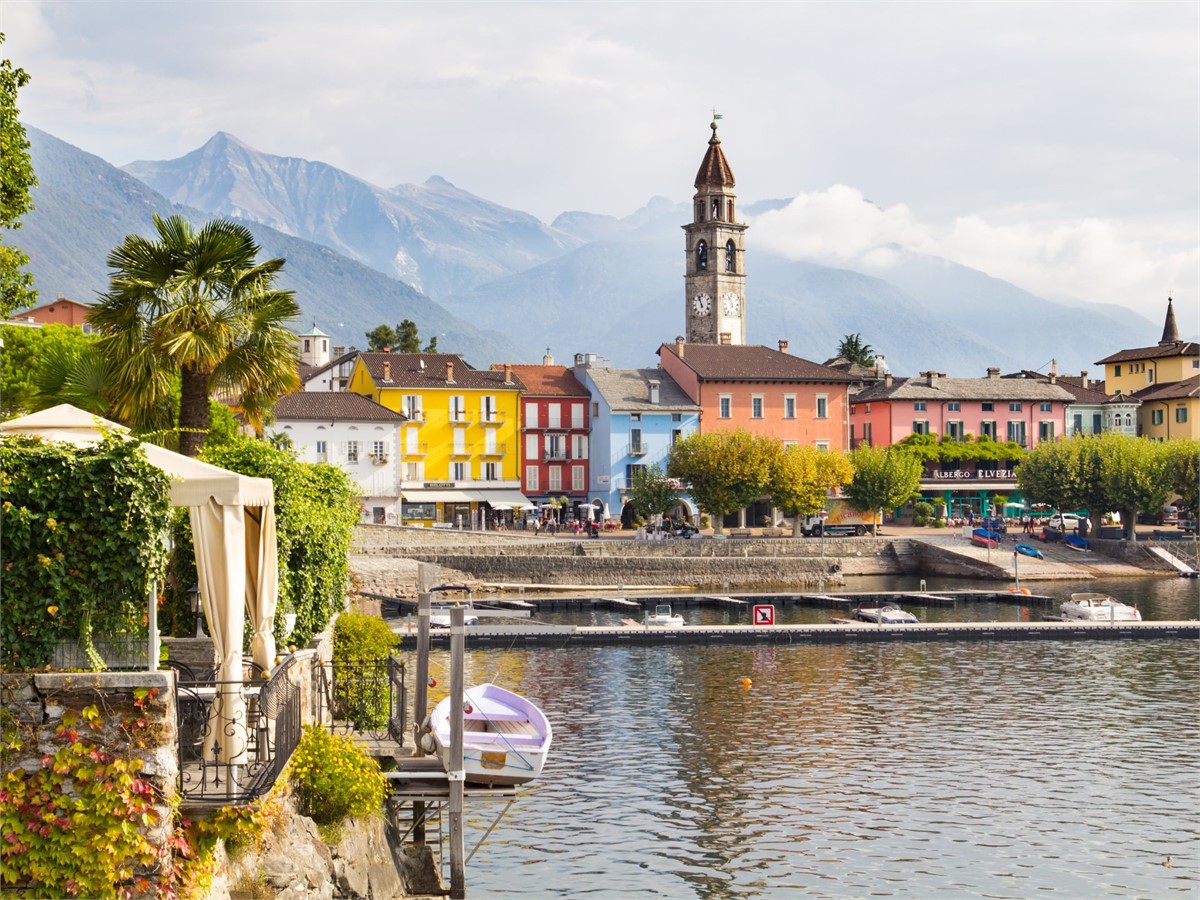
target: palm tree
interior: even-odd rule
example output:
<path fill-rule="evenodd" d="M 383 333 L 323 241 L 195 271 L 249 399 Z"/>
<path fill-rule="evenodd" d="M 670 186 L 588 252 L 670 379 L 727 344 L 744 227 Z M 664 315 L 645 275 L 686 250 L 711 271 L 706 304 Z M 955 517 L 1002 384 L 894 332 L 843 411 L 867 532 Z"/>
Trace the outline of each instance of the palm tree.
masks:
<path fill-rule="evenodd" d="M 155 214 L 156 241 L 132 234 L 109 254 L 110 286 L 89 315 L 89 321 L 103 333 L 98 345 L 110 365 L 112 400 L 115 414 L 127 421 L 137 421 L 138 411 L 165 401 L 179 378 L 179 451 L 194 457 L 201 449 L 209 423 L 209 401 L 213 395 L 238 405 L 257 428 L 275 398 L 298 387 L 296 338 L 286 325 L 300 314 L 292 292 L 274 287 L 285 260 L 278 258 L 255 262 L 260 249 L 248 228 L 223 219 L 211 220 L 197 231 L 180 215 L 163 219 Z"/>
<path fill-rule="evenodd" d="M 837 356 L 865 367 L 872 367 L 875 363 L 875 354 L 873 349 L 870 345 L 863 342 L 859 333 L 844 335 L 838 347 Z"/>

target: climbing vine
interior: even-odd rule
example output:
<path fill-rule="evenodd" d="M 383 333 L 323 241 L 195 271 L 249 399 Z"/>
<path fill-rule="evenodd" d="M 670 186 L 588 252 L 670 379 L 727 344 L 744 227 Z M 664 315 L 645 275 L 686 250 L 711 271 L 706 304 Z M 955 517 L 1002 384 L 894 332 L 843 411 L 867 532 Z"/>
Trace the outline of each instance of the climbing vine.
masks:
<path fill-rule="evenodd" d="M 126 635 L 144 634 L 149 584 L 161 576 L 167 559 L 162 537 L 169 513 L 168 476 L 149 463 L 137 443 L 109 434 L 98 445 L 81 447 L 15 436 L 0 442 L 0 487 L 4 549 L 0 664 L 10 668 L 41 668 L 50 663 L 56 641 L 78 640 L 97 669 L 101 663 L 93 643 L 93 634 Z"/>

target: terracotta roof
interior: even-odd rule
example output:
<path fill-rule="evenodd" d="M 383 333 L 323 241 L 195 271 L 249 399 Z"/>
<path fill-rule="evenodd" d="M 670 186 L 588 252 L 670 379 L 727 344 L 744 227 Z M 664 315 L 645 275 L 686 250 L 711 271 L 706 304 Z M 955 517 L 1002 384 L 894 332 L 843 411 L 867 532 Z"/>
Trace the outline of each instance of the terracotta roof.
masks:
<path fill-rule="evenodd" d="M 1175 341 L 1148 347 L 1123 350 L 1097 361 L 1096 364 L 1116 363 L 1177 356 L 1193 356 L 1200 355 L 1200 344 L 1193 342 Z"/>
<path fill-rule="evenodd" d="M 934 386 L 930 386 L 925 378 L 895 378 L 890 386 L 885 382 L 877 382 L 860 391 L 854 398 L 856 403 L 886 400 L 969 400 L 1006 402 L 1015 401 L 1037 401 L 1070 402 L 1075 398 L 1063 387 L 1032 379 L 970 378 L 939 378 Z"/>
<path fill-rule="evenodd" d="M 310 380 L 328 371 L 334 367 L 351 360 L 360 354 L 360 350 L 352 349 L 351 350 L 331 360 L 325 364 L 319 367 L 308 367 L 307 373 L 304 372 L 304 368 L 301 369 L 301 379 L 302 383 Z"/>
<path fill-rule="evenodd" d="M 759 345 L 719 345 L 688 343 L 683 346 L 682 362 L 696 373 L 702 380 L 713 381 L 796 382 L 823 382 L 848 383 L 858 380 L 851 375 L 790 354 Z M 676 356 L 676 344 L 662 344 L 658 351 L 660 356 L 665 352 Z"/>
<path fill-rule="evenodd" d="M 1131 396 L 1135 397 L 1144 403 L 1149 402 L 1200 397 L 1200 374 L 1181 381 L 1151 386 L 1133 393 Z"/>
<path fill-rule="evenodd" d="M 457 354 L 361 352 L 360 357 L 378 388 L 394 387 L 451 390 L 455 387 L 474 390 L 503 390 L 524 391 L 525 385 L 514 375 L 512 383 L 505 384 L 503 371 L 476 370 Z M 454 383 L 447 383 L 447 363 L 453 363 Z M 389 380 L 384 379 L 384 363 L 390 363 Z"/>
<path fill-rule="evenodd" d="M 528 395 L 547 396 L 565 396 L 586 397 L 590 396 L 588 390 L 581 385 L 567 366 L 555 365 L 518 364 L 512 366 L 514 374 L 519 377 L 525 387 L 524 393 Z M 503 371 L 505 364 L 492 364 L 491 371 Z"/>
<path fill-rule="evenodd" d="M 695 185 L 698 189 L 704 187 L 732 188 L 736 184 L 732 170 L 721 148 L 721 143 L 717 135 L 717 125 L 715 121 L 711 124 L 712 132 L 705 155 L 696 176 Z"/>
<path fill-rule="evenodd" d="M 698 413 L 700 409 L 667 373 L 659 369 L 632 369 L 588 368 L 587 372 L 598 392 L 615 412 L 665 412 L 669 413 L 686 412 Z M 651 404 L 649 398 L 649 383 L 653 379 L 660 383 L 659 404 Z"/>
<path fill-rule="evenodd" d="M 361 420 L 402 422 L 406 419 L 402 414 L 386 408 L 367 397 L 356 393 L 319 391 L 302 391 L 279 398 L 274 408 L 276 420 Z"/>

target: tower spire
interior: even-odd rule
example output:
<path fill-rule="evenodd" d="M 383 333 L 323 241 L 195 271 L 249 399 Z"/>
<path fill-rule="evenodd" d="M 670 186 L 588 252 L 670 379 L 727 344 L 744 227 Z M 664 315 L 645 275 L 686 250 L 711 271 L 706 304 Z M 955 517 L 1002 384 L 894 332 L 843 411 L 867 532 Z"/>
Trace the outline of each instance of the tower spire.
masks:
<path fill-rule="evenodd" d="M 1179 332 L 1173 307 L 1173 301 L 1171 297 L 1168 297 L 1168 307 L 1166 315 L 1162 337 L 1160 341 L 1160 345 L 1166 345 L 1179 342 L 1180 338 Z"/>

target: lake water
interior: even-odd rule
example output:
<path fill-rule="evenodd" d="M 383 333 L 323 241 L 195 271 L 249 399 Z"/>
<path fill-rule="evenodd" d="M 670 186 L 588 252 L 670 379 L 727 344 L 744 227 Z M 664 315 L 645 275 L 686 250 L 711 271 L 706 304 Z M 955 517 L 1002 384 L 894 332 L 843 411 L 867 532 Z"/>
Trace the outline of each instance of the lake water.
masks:
<path fill-rule="evenodd" d="M 540 780 L 528 787 L 466 868 L 469 897 L 858 897 L 887 895 L 966 897 L 1195 897 L 1200 889 L 1200 729 L 1195 708 L 1200 684 L 1200 649 L 1191 641 L 1140 641 L 730 647 L 616 647 L 473 651 L 467 655 L 467 684 L 492 680 L 531 697 L 546 710 L 556 729 L 553 754 Z M 1147 618 L 1196 618 L 1197 584 L 1183 579 L 1136 579 L 1104 584 L 1033 586 L 1063 597 L 1072 590 L 1106 590 L 1140 606 Z M 468 806 L 467 851 L 476 844 L 500 804 Z M 446 653 L 434 652 L 435 701 L 447 685 Z M 997 604 L 996 618 L 1011 618 L 1018 607 Z M 884 589 L 857 578 L 851 589 Z"/>

